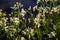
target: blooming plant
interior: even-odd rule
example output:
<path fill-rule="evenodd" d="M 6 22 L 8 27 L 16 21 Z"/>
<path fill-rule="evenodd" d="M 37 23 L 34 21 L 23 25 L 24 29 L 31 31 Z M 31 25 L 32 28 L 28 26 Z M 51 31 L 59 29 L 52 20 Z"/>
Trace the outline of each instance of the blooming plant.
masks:
<path fill-rule="evenodd" d="M 2 10 L 0 10 L 0 40 L 60 40 L 60 4 L 60 0 L 37 0 L 37 5 L 33 7 L 33 11 L 31 7 L 27 8 L 29 9 L 24 9 L 22 8 L 21 10 L 22 5 L 20 3 L 16 2 L 16 4 L 12 7 L 11 8 L 13 9 L 11 13 L 8 15 L 11 17 L 7 17 L 6 12 Z M 33 12 L 32 11 L 36 12 L 36 16 Z M 58 2 L 59 4 L 59 5 L 57 4 Z M 28 14 L 30 15 L 27 15 Z M 29 16 L 31 17 L 28 17 Z"/>

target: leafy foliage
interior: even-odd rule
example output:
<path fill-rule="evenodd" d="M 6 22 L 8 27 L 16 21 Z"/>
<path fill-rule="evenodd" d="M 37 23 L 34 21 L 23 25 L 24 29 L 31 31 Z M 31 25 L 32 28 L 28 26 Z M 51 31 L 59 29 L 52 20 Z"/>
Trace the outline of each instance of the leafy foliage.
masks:
<path fill-rule="evenodd" d="M 33 11 L 31 7 L 30 7 L 27 9 L 21 9 L 21 7 L 22 7 L 20 3 L 16 2 L 17 3 L 13 6 L 15 7 L 10 7 L 13 9 L 11 13 L 10 15 L 9 13 L 10 19 L 8 16 L 7 18 L 6 12 L 5 12 L 2 10 L 0 10 L 0 40 L 60 40 L 60 4 L 58 5 L 56 4 L 60 2 L 60 1 L 56 0 L 50 0 L 52 1 L 48 0 L 37 0 L 37 5 L 33 7 Z M 34 15 L 34 11 L 36 14 L 37 15 Z"/>

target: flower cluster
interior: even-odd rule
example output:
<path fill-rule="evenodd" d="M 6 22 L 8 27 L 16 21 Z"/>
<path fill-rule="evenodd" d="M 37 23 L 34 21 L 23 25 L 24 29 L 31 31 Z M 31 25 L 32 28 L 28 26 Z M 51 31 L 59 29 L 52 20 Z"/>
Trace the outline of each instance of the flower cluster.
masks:
<path fill-rule="evenodd" d="M 38 4 L 36 6 L 33 7 L 33 9 L 31 8 L 31 6 L 28 8 L 28 10 L 27 9 L 23 9 L 23 8 L 21 9 L 21 7 L 22 7 L 20 3 L 16 2 L 16 4 L 13 7 L 11 7 L 13 9 L 12 12 L 9 14 L 10 17 L 7 17 L 7 15 L 6 12 L 3 12 L 3 10 L 0 10 L 0 25 L 1 27 L 0 28 L 1 30 L 4 30 L 7 35 L 7 38 L 6 38 L 7 40 L 59 40 L 60 39 L 60 5 L 57 6 L 57 5 L 54 6 L 54 3 L 57 2 L 58 0 L 37 0 Z M 40 5 L 40 1 L 42 4 L 41 6 L 37 6 Z M 36 13 L 36 16 L 34 16 L 34 13 Z M 49 2 L 50 6 L 47 3 Z M 51 5 L 53 4 L 53 6 L 51 7 Z M 31 16 L 29 18 L 26 17 Z M 0 35 L 2 35 L 2 33 L 0 33 Z M 34 11 L 33 13 L 32 11 Z M 53 3 L 51 4 L 51 3 Z M 1 36 L 0 37 L 1 38 Z M 42 5 L 43 5 L 43 6 Z M 32 10 L 31 9 L 32 9 Z M 28 14 L 28 15 L 27 14 Z M 26 15 L 27 15 L 27 16 Z M 4 38 L 4 37 L 3 37 Z M 3 39 L 4 40 L 4 39 Z"/>

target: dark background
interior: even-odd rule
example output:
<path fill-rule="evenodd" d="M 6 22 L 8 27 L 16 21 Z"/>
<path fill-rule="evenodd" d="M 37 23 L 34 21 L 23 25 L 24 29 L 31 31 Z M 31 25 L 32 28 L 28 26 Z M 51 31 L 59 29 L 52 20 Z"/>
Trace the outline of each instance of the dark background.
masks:
<path fill-rule="evenodd" d="M 32 7 L 36 5 L 36 0 L 0 0 L 0 9 L 6 9 L 14 5 L 17 1 L 21 3 L 22 5 L 23 3 L 23 8 L 28 8 L 29 6 L 33 6 Z"/>

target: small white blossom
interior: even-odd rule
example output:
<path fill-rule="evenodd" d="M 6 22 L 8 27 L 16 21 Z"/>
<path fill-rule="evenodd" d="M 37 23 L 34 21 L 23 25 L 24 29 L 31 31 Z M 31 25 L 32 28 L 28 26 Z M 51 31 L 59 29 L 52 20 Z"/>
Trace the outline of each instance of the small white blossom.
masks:
<path fill-rule="evenodd" d="M 8 15 L 11 16 L 11 14 Z"/>
<path fill-rule="evenodd" d="M 30 20 L 32 19 L 28 18 L 28 21 L 31 22 Z"/>
<path fill-rule="evenodd" d="M 24 16 L 25 16 L 26 12 L 23 8 L 21 11 L 21 15 Z"/>
<path fill-rule="evenodd" d="M 50 34 L 48 34 L 49 38 L 52 38 L 52 35 Z"/>
<path fill-rule="evenodd" d="M 48 11 L 49 7 L 43 9 L 43 14 L 48 13 Z"/>
<path fill-rule="evenodd" d="M 57 12 L 57 8 L 53 8 L 54 12 Z"/>
<path fill-rule="evenodd" d="M 56 40 L 59 40 L 57 37 Z"/>
<path fill-rule="evenodd" d="M 26 32 L 24 31 L 21 32 L 26 35 Z"/>
<path fill-rule="evenodd" d="M 13 12 L 10 13 L 13 14 Z"/>
<path fill-rule="evenodd" d="M 27 32 L 29 32 L 29 29 L 26 29 Z"/>
<path fill-rule="evenodd" d="M 33 11 L 35 11 L 37 9 L 37 5 L 33 7 Z"/>
<path fill-rule="evenodd" d="M 52 11 L 50 11 L 49 14 L 52 14 Z"/>
<path fill-rule="evenodd" d="M 17 5 L 20 3 L 16 2 Z"/>
<path fill-rule="evenodd" d="M 25 38 L 23 37 L 21 37 L 21 40 L 25 40 Z"/>
<path fill-rule="evenodd" d="M 18 25 L 19 23 L 19 18 L 15 17 L 14 20 L 15 24 Z"/>
<path fill-rule="evenodd" d="M 3 17 L 4 18 L 1 18 L 2 23 L 6 26 L 7 18 Z"/>
<path fill-rule="evenodd" d="M 34 34 L 34 29 L 30 29 L 30 32 L 33 37 Z"/>
<path fill-rule="evenodd" d="M 53 25 L 53 29 L 56 30 L 56 25 Z"/>
<path fill-rule="evenodd" d="M 5 29 L 5 31 L 8 31 L 8 26 L 6 26 Z"/>
<path fill-rule="evenodd" d="M 41 25 L 42 24 L 38 24 L 38 29 Z"/>
<path fill-rule="evenodd" d="M 34 22 L 36 25 L 40 24 L 41 19 L 40 18 L 36 18 L 35 17 Z"/>
<path fill-rule="evenodd" d="M 0 9 L 0 12 L 4 10 Z"/>
<path fill-rule="evenodd" d="M 28 10 L 31 10 L 31 6 L 29 6 Z"/>
<path fill-rule="evenodd" d="M 41 21 L 44 22 L 45 22 L 45 18 Z"/>
<path fill-rule="evenodd" d="M 37 5 L 40 1 L 42 0 L 37 0 Z"/>
<path fill-rule="evenodd" d="M 10 21 L 13 22 L 13 18 L 11 17 L 10 16 Z"/>
<path fill-rule="evenodd" d="M 18 37 L 15 39 L 18 40 Z"/>
<path fill-rule="evenodd" d="M 57 12 L 59 10 L 55 7 L 53 7 L 51 11 Z"/>
<path fill-rule="evenodd" d="M 47 13 L 46 12 L 46 9 L 43 9 L 43 14 Z"/>
<path fill-rule="evenodd" d="M 15 18 L 10 17 L 10 21 L 15 23 L 17 26 L 19 23 L 20 22 L 18 17 L 13 17 Z"/>
<path fill-rule="evenodd" d="M 45 2 L 48 2 L 50 0 L 45 0 Z"/>
<path fill-rule="evenodd" d="M 13 7 L 10 7 L 15 10 L 18 9 L 20 8 L 18 7 L 22 7 L 21 3 L 17 2 L 16 1 L 16 5 L 15 3 Z"/>
<path fill-rule="evenodd" d="M 16 32 L 16 29 L 15 28 L 12 30 Z"/>
<path fill-rule="evenodd" d="M 2 21 L 0 19 L 0 25 L 2 25 Z"/>
<path fill-rule="evenodd" d="M 56 34 L 54 30 L 52 33 L 51 31 L 52 36 L 54 36 L 54 38 Z"/>
<path fill-rule="evenodd" d="M 39 12 L 36 17 L 39 18 L 42 16 L 41 12 L 40 14 Z"/>

